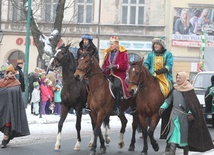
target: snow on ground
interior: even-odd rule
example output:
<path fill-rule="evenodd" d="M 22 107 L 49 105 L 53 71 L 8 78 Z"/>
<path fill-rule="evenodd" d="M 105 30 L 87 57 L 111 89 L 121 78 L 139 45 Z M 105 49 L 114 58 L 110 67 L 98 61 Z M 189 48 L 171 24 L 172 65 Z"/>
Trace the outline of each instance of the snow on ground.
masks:
<path fill-rule="evenodd" d="M 57 131 L 58 129 L 57 124 L 60 118 L 59 115 L 42 115 L 42 118 L 39 118 L 39 116 L 32 115 L 30 111 L 30 105 L 29 105 L 26 110 L 27 117 L 31 134 L 31 135 L 23 137 L 15 138 L 11 141 L 11 145 L 18 145 L 23 143 L 30 144 L 39 142 L 52 141 L 56 139 Z M 62 133 L 62 137 L 63 139 L 67 139 L 72 137 L 76 137 L 76 133 L 75 124 L 76 118 L 75 114 L 68 114 L 68 115 L 63 125 Z M 91 120 L 90 119 L 89 115 L 88 114 L 82 116 L 82 120 L 81 127 L 82 125 L 81 132 L 82 137 L 87 136 L 92 134 Z M 122 127 L 121 126 L 120 119 L 116 116 L 111 116 L 110 119 L 110 126 L 111 128 L 109 132 L 112 133 L 110 132 L 118 131 L 118 128 Z M 210 150 L 205 153 L 191 152 L 188 154 L 193 155 L 212 155 L 214 154 L 214 150 Z M 127 128 L 125 129 L 131 129 L 132 120 L 132 116 L 128 114 L 126 114 L 126 116 L 128 120 Z M 3 136 L 1 133 L 0 138 L 1 140 Z M 158 125 L 160 126 L 160 122 Z"/>

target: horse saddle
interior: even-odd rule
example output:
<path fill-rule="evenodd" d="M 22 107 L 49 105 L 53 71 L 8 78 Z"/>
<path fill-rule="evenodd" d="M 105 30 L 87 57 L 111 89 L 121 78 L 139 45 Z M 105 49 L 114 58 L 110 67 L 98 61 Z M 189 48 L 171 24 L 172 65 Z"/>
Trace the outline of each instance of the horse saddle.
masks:
<path fill-rule="evenodd" d="M 116 95 L 116 91 L 114 86 L 110 79 L 108 79 L 109 85 L 109 89 L 111 94 L 114 99 Z M 123 97 L 123 93 L 121 92 L 120 91 L 121 97 L 121 99 L 125 99 Z"/>

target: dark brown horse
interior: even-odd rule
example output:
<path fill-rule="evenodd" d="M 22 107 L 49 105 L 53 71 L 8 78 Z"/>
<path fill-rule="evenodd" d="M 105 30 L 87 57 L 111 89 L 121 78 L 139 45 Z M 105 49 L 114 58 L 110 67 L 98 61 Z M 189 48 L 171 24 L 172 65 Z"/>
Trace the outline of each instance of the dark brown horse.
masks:
<path fill-rule="evenodd" d="M 88 77 L 89 83 L 89 92 L 87 101 L 88 101 L 91 111 L 90 110 L 90 115 L 95 126 L 94 131 L 94 141 L 91 150 L 90 155 L 92 155 L 96 154 L 97 141 L 97 137 L 101 138 L 100 139 L 101 146 L 100 147 L 100 153 L 102 154 L 106 152 L 105 142 L 101 132 L 101 125 L 104 119 L 105 118 L 112 114 L 114 108 L 115 100 L 112 96 L 112 95 L 109 88 L 109 82 L 108 80 L 103 73 L 96 59 L 88 53 L 84 53 L 80 58 L 78 61 L 78 66 L 74 75 L 81 80 L 85 79 L 84 78 L 84 77 Z M 124 146 L 124 135 L 127 122 L 127 120 L 124 114 L 124 111 L 133 103 L 134 103 L 135 98 L 130 98 L 126 100 L 122 100 L 121 105 L 121 112 L 118 117 L 120 118 L 121 122 L 121 127 L 118 146 L 121 148 Z M 134 149 L 135 138 L 133 141 L 132 146 L 130 150 Z M 136 132 L 137 125 L 136 121 L 134 127 L 135 125 L 135 130 Z M 137 117 L 135 116 L 134 120 L 137 120 Z"/>
<path fill-rule="evenodd" d="M 155 139 L 154 138 L 154 131 L 160 119 L 159 114 L 158 116 L 158 111 L 160 107 L 164 101 L 164 97 L 162 93 L 158 82 L 156 78 L 152 77 L 148 70 L 143 64 L 143 59 L 139 61 L 131 64 L 128 72 L 129 74 L 129 84 L 128 89 L 131 95 L 136 95 L 136 102 L 139 120 L 142 127 L 142 131 L 144 142 L 143 150 L 142 150 L 141 154 L 143 155 L 147 154 L 148 146 L 147 140 L 147 136 L 149 136 L 152 146 L 155 151 L 159 151 L 159 146 Z M 148 118 L 152 118 L 148 130 Z"/>
<path fill-rule="evenodd" d="M 69 50 L 70 45 L 64 46 L 66 45 L 62 45 L 57 51 L 54 56 L 51 60 L 48 67 L 53 70 L 56 67 L 60 66 L 62 67 L 62 71 L 63 85 L 61 95 L 62 102 L 61 103 L 61 114 L 60 119 L 58 125 L 58 134 L 56 139 L 55 148 L 53 149 L 57 150 L 60 149 L 61 145 L 61 132 L 63 125 L 68 113 L 71 108 L 75 109 L 76 113 L 76 123 L 77 137 L 77 141 L 74 147 L 74 150 L 80 150 L 81 137 L 80 134 L 81 126 L 82 110 L 85 106 L 87 99 L 87 93 L 85 85 L 81 82 L 75 79 L 74 75 L 77 65 L 76 66 L 76 61 L 73 55 Z"/>

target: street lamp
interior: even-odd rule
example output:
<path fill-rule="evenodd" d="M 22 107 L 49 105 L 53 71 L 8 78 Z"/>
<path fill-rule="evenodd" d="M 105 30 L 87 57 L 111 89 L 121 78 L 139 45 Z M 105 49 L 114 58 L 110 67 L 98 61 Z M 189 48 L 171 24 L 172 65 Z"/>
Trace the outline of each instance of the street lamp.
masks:
<path fill-rule="evenodd" d="M 4 34 L 2 30 L 0 30 L 0 42 L 1 44 Z"/>

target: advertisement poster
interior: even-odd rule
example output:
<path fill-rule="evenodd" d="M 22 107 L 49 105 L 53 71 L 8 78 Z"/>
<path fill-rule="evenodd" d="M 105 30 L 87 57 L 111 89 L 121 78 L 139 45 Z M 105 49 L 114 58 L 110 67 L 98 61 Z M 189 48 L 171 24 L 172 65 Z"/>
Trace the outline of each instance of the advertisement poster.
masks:
<path fill-rule="evenodd" d="M 204 32 L 206 39 L 207 45 L 213 47 L 214 47 L 214 7 L 213 9 L 209 8 L 175 8 L 174 11 L 173 29 L 172 46 L 189 47 L 200 47 L 202 39 L 201 34 L 202 36 L 202 31 Z"/>

